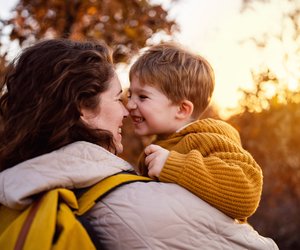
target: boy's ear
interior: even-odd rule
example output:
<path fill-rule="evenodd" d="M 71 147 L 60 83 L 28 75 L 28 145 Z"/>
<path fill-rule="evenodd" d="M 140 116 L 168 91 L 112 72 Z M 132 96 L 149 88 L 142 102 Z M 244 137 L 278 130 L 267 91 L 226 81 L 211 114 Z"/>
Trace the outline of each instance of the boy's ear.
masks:
<path fill-rule="evenodd" d="M 194 106 L 192 102 L 187 100 L 182 100 L 178 105 L 178 110 L 176 114 L 176 118 L 181 119 L 189 119 L 191 116 L 193 112 L 194 108 Z"/>

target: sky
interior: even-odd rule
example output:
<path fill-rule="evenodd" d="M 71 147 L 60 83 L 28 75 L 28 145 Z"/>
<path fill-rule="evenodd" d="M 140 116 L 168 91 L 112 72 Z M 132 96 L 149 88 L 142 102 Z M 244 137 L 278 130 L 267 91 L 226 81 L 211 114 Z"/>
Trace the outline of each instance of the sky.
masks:
<path fill-rule="evenodd" d="M 182 0 L 172 4 L 170 0 L 152 0 L 152 2 L 158 3 L 162 3 L 165 8 L 169 10 L 169 18 L 176 20 L 180 27 L 180 32 L 174 35 L 175 40 L 181 43 L 193 51 L 203 56 L 210 62 L 214 69 L 216 78 L 216 85 L 212 100 L 219 110 L 222 117 L 226 118 L 231 114 L 230 110 L 236 107 L 241 96 L 239 88 L 251 89 L 252 85 L 251 70 L 255 70 L 265 63 L 278 68 L 274 70 L 280 70 L 281 53 L 273 53 L 281 49 L 275 44 L 271 50 L 259 50 L 250 39 L 253 36 L 271 31 L 276 33 L 276 24 L 281 7 L 280 0 L 273 0 L 271 4 L 262 8 L 258 12 L 249 10 L 241 14 L 242 0 Z M 1 17 L 8 15 L 9 11 L 17 1 L 15 0 L 0 0 L 0 13 Z M 124 87 L 128 87 L 127 67 L 120 66 L 118 72 Z M 154 40 L 160 37 L 153 37 Z"/>

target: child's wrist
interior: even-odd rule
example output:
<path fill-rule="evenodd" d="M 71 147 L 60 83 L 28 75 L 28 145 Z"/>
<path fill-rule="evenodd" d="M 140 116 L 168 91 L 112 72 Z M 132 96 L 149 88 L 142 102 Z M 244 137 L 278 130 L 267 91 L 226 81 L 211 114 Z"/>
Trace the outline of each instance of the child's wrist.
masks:
<path fill-rule="evenodd" d="M 160 173 L 159 178 L 159 180 L 166 182 L 172 182 L 176 183 L 178 178 L 181 174 L 184 168 L 185 162 L 186 161 L 185 156 L 184 154 L 181 154 L 175 151 L 170 151 L 169 157 L 168 157 L 162 170 Z"/>

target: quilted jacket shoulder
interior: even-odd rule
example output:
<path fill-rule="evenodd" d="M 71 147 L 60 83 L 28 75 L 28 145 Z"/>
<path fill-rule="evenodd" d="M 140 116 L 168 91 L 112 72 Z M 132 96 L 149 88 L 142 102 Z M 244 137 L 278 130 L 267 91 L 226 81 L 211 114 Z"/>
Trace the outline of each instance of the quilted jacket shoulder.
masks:
<path fill-rule="evenodd" d="M 136 182 L 121 187 L 111 193 L 99 202 L 86 214 L 87 218 L 97 231 L 97 237 L 101 242 L 105 249 L 123 250 L 130 249 L 216 249 L 278 249 L 273 240 L 260 236 L 249 224 L 240 224 L 181 187 L 174 184 L 152 182 L 148 183 Z"/>

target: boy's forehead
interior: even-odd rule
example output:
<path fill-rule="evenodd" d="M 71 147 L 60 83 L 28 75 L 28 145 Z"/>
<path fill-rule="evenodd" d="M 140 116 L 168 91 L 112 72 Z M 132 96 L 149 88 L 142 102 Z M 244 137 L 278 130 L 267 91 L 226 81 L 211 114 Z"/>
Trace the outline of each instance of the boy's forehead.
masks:
<path fill-rule="evenodd" d="M 156 84 L 147 82 L 147 83 L 142 81 L 139 77 L 133 77 L 135 78 L 131 79 L 130 84 L 130 88 L 134 89 L 143 90 L 148 90 L 148 91 L 152 89 L 160 90 L 160 89 Z"/>
<path fill-rule="evenodd" d="M 148 94 L 155 92 L 161 92 L 161 90 L 157 87 L 153 85 L 145 84 L 141 84 L 140 82 L 136 83 L 138 82 L 133 83 L 131 82 L 130 84 L 129 91 L 133 92 L 137 92 L 150 93 Z"/>
<path fill-rule="evenodd" d="M 129 91 L 134 92 L 151 92 L 151 89 L 148 89 L 145 84 L 144 86 L 142 85 L 137 86 L 130 84 Z"/>

